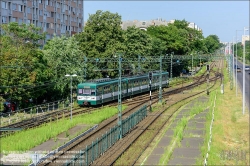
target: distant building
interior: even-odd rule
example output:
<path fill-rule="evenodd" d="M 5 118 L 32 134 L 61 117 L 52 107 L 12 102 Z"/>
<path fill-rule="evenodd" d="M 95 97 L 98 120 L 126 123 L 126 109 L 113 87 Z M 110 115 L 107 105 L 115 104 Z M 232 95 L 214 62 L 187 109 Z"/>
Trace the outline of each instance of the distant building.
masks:
<path fill-rule="evenodd" d="M 83 0 L 1 0 L 0 7 L 0 17 L 1 19 L 0 24 L 6 24 L 10 22 L 17 22 L 20 24 L 24 23 L 29 24 L 33 24 L 37 27 L 41 27 L 42 28 L 41 32 L 47 32 L 46 39 L 47 41 L 53 37 L 53 34 L 59 35 L 65 34 L 72 35 L 78 33 L 82 31 L 83 15 Z M 42 40 L 40 44 L 45 44 Z"/>
<path fill-rule="evenodd" d="M 249 41 L 250 39 L 249 40 L 249 35 L 242 35 L 242 45 L 246 44 L 245 43 L 245 41 Z"/>
<path fill-rule="evenodd" d="M 151 26 L 163 25 L 167 26 L 169 22 L 168 22 L 165 20 L 159 19 L 155 19 L 157 20 L 145 21 L 140 21 L 136 20 L 132 21 L 123 21 L 121 25 L 122 29 L 125 30 L 129 27 L 134 26 L 137 28 L 140 28 L 142 30 L 147 30 L 148 27 Z"/>
<path fill-rule="evenodd" d="M 154 26 L 163 25 L 168 26 L 168 24 L 173 23 L 174 23 L 175 20 L 171 20 L 169 21 L 163 20 L 160 18 L 158 19 L 147 21 L 140 21 L 136 20 L 132 21 L 123 21 L 121 25 L 122 29 L 125 30 L 129 27 L 132 26 L 134 26 L 141 29 L 142 30 L 148 30 L 146 29 L 150 26 Z M 195 29 L 199 31 L 202 31 L 201 28 L 200 28 L 194 23 L 189 23 L 188 27 L 191 28 Z"/>

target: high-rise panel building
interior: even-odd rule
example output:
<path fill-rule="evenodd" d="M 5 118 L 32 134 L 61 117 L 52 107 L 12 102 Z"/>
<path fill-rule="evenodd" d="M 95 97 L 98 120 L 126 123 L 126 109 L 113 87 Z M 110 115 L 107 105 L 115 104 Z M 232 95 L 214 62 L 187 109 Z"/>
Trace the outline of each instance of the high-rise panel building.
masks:
<path fill-rule="evenodd" d="M 0 17 L 1 19 L 0 24 L 6 24 L 10 22 L 17 22 L 20 24 L 24 23 L 29 24 L 33 24 L 38 27 L 42 28 L 41 32 L 47 32 L 46 39 L 47 40 L 52 38 L 54 34 L 59 35 L 65 34 L 72 35 L 78 33 L 82 31 L 83 15 L 83 0 L 0 0 Z"/>

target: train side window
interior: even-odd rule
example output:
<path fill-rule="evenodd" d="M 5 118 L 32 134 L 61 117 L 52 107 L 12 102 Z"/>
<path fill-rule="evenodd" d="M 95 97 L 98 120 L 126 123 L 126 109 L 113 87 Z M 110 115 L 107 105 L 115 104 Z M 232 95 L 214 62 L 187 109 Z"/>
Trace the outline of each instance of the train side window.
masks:
<path fill-rule="evenodd" d="M 83 89 L 83 94 L 90 94 L 91 92 L 91 90 L 89 89 Z"/>
<path fill-rule="evenodd" d="M 91 95 L 95 95 L 95 90 L 93 88 L 91 91 Z"/>
<path fill-rule="evenodd" d="M 83 93 L 83 89 L 78 89 L 78 94 L 82 94 Z"/>

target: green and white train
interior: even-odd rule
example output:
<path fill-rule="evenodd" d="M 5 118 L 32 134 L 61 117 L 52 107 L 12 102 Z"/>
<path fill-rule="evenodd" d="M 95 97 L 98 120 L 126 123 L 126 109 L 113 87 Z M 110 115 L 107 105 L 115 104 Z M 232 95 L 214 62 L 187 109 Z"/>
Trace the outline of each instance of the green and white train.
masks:
<path fill-rule="evenodd" d="M 99 79 L 84 83 L 78 84 L 77 95 L 77 100 L 78 104 L 82 106 L 85 105 L 97 105 L 112 101 L 118 99 L 118 86 L 119 80 L 117 79 L 113 79 L 106 78 L 102 79 Z M 149 85 L 150 81 L 147 73 L 143 75 L 137 75 L 129 77 L 123 77 L 121 81 L 122 98 L 124 98 L 143 93 L 150 91 L 150 87 Z M 151 83 L 151 90 L 154 90 L 159 89 L 160 79 L 160 73 L 158 72 L 153 72 Z M 162 72 L 162 87 L 168 87 L 169 83 L 169 73 L 167 72 Z"/>

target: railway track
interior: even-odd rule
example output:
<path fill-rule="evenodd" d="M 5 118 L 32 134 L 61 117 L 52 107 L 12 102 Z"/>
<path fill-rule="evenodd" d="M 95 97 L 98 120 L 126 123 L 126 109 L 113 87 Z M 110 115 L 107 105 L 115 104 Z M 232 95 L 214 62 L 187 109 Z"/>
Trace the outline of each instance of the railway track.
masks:
<path fill-rule="evenodd" d="M 60 163 L 66 162 L 66 159 L 68 159 L 72 157 L 72 156 L 76 154 L 73 152 L 78 152 L 83 149 L 88 145 L 92 143 L 93 140 L 97 138 L 102 136 L 102 134 L 109 130 L 111 128 L 116 124 L 117 124 L 117 117 L 115 116 L 104 122 L 100 124 L 98 128 L 91 133 L 81 138 L 67 147 L 63 149 L 59 152 L 53 156 L 52 156 L 45 161 L 39 164 L 40 165 L 57 165 Z M 196 86 L 201 84 L 205 81 L 203 76 L 201 76 L 195 83 L 188 85 L 188 86 L 173 90 L 169 92 L 165 92 L 163 93 L 163 97 L 168 96 L 171 94 L 175 94 L 180 92 L 184 90 L 190 89 Z M 124 112 L 122 116 L 125 117 L 130 114 L 136 109 L 142 105 L 142 103 L 145 103 L 145 99 L 144 102 L 140 101 L 142 102 L 137 101 L 130 105 L 130 108 L 125 112 Z M 150 124 L 154 122 L 160 115 L 159 113 L 158 116 L 147 116 L 149 117 L 149 121 L 142 122 L 140 123 L 145 123 L 144 128 L 146 124 Z M 158 98 L 154 97 L 152 103 L 154 103 L 158 102 Z M 187 94 L 183 95 L 183 94 L 179 96 L 184 96 L 187 98 L 191 96 Z M 123 149 L 125 148 L 121 148 L 126 144 L 122 144 L 122 147 L 119 146 L 117 149 Z M 215 77 L 214 80 L 215 80 L 219 77 Z M 180 101 L 184 99 L 182 98 L 181 97 Z M 125 137 L 123 140 L 127 139 Z M 120 153 L 119 154 L 119 155 L 123 153 L 124 152 Z M 73 153 L 68 153 L 68 152 L 72 152 Z M 106 154 L 102 156 L 106 156 Z M 148 100 L 147 98 L 146 101 Z M 115 161 L 111 162 L 112 163 Z"/>
<path fill-rule="evenodd" d="M 47 113 L 42 113 L 39 115 L 29 119 L 26 119 L 16 123 L 1 127 L 0 129 L 3 128 L 22 128 L 23 130 L 26 129 L 36 127 L 40 125 L 48 122 L 53 121 L 60 119 L 64 117 L 69 117 L 70 115 L 70 110 L 68 109 L 62 109 L 64 110 L 55 111 Z M 139 95 L 134 96 L 132 101 L 123 99 L 123 104 L 130 103 L 140 103 L 141 100 L 146 100 L 146 99 L 148 96 L 148 94 L 144 94 L 139 96 Z M 96 110 L 96 108 L 77 108 L 72 111 L 72 116 L 90 112 Z M 9 135 L 15 133 L 13 132 L 0 131 L 0 137 L 8 136 Z M 163 98 L 165 95 L 169 95 L 174 93 L 178 93 L 179 92 L 175 89 L 162 94 Z M 200 76 L 195 78 L 196 82 L 204 78 L 205 73 Z M 194 86 L 196 85 L 195 83 L 190 85 L 189 85 L 178 90 L 186 90 L 190 86 Z M 154 99 L 158 95 L 156 90 L 152 94 L 152 98 Z M 117 102 L 116 101 L 108 104 L 108 106 L 116 106 Z M 214 63 L 212 63 L 211 65 L 213 68 Z M 179 84 L 179 85 L 184 83 L 185 84 L 184 82 L 183 82 Z"/>
<path fill-rule="evenodd" d="M 131 132 L 131 133 L 118 142 L 103 155 L 101 156 L 90 165 L 94 165 L 130 165 L 141 164 L 139 163 L 135 163 L 142 154 L 142 152 L 146 149 L 166 123 L 167 123 L 172 116 L 178 109 L 177 108 L 174 112 L 168 113 L 167 118 L 166 116 L 162 116 L 166 109 L 162 109 L 164 110 L 157 111 L 150 114 L 144 120 L 144 121 L 137 125 Z M 131 146 L 138 138 L 146 132 L 150 132 L 151 136 L 151 139 L 148 139 L 148 137 L 143 137 L 145 138 L 140 140 L 140 146 L 134 147 L 133 153 L 128 154 L 124 156 L 123 161 L 125 161 L 124 163 L 120 162 L 116 163 L 116 162 Z M 179 102 L 202 93 L 205 91 L 202 91 L 195 94 L 180 97 L 180 98 L 175 101 L 175 102 Z M 221 74 L 220 77 L 216 76 L 210 80 L 215 82 L 214 83 L 210 88 L 210 89 L 214 87 L 216 82 L 216 81 L 221 78 Z"/>

